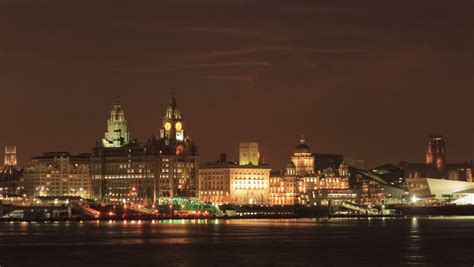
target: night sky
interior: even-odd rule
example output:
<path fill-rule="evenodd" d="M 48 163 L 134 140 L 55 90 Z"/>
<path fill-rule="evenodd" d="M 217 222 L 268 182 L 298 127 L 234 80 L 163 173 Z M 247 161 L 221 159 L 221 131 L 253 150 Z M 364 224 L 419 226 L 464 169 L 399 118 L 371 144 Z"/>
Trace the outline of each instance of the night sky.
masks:
<path fill-rule="evenodd" d="M 474 159 L 473 125 L 474 73 L 474 0 L 445 1 L 433 0 L 402 1 L 368 0 L 286 0 L 176 0 L 128 1 L 0 0 L 0 112 L 1 116 L 0 145 L 17 144 L 22 165 L 28 158 L 50 151 L 87 152 L 104 133 L 110 110 L 116 96 L 120 96 L 128 120 L 132 137 L 144 141 L 159 130 L 171 92 L 175 93 L 184 116 L 186 130 L 199 146 L 203 161 L 216 159 L 221 151 L 236 156 L 240 141 L 258 141 L 265 160 L 276 169 L 283 167 L 303 132 L 314 153 L 339 153 L 366 160 L 368 167 L 405 160 L 423 162 L 427 136 L 431 134 L 443 134 L 447 140 L 448 162 Z"/>

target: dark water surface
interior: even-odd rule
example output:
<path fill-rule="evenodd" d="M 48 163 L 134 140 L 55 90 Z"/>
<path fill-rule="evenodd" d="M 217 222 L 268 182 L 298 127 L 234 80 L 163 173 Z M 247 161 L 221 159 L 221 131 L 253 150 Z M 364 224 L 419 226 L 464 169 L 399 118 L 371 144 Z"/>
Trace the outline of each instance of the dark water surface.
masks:
<path fill-rule="evenodd" d="M 414 265 L 445 266 L 474 266 L 474 217 L 434 217 L 430 218 L 386 219 L 311 219 L 269 220 L 234 220 L 139 222 L 29 223 L 0 223 L 0 267 L 21 266 L 165 266 L 169 265 L 188 266 L 314 266 L 318 265 L 323 266 L 397 266 Z"/>

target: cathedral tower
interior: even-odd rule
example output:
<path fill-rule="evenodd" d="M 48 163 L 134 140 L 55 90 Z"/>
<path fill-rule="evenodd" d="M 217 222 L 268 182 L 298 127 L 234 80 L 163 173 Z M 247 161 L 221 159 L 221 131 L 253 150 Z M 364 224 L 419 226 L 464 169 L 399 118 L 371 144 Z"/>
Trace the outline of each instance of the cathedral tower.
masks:
<path fill-rule="evenodd" d="M 426 156 L 426 164 L 436 166 L 439 172 L 444 172 L 446 167 L 445 143 L 444 137 L 440 136 L 431 136 L 428 142 L 428 146 Z"/>

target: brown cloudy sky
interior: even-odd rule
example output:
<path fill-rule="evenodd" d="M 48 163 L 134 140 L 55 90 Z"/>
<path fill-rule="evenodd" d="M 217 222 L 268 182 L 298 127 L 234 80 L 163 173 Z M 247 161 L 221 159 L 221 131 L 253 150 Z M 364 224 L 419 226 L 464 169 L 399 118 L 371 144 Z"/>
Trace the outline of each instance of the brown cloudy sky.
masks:
<path fill-rule="evenodd" d="M 314 152 L 339 153 L 366 160 L 369 167 L 388 162 L 397 163 L 401 160 L 422 161 L 427 134 L 436 133 L 446 135 L 450 162 L 474 159 L 473 123 L 474 73 L 474 1 L 404 0 L 286 0 L 155 0 L 151 1 L 31 0 L 0 0 L 0 80 L 2 125 L 0 131 L 0 145 L 17 144 L 23 164 L 28 158 L 47 151 L 68 150 L 75 153 L 88 151 L 103 134 L 111 105 L 117 95 L 121 96 L 133 137 L 144 140 L 159 130 L 161 119 L 171 91 L 175 92 L 185 116 L 188 132 L 198 143 L 204 160 L 214 159 L 221 150 L 236 155 L 239 141 L 259 141 L 265 159 L 278 169 L 287 161 L 300 133 L 304 133 Z"/>

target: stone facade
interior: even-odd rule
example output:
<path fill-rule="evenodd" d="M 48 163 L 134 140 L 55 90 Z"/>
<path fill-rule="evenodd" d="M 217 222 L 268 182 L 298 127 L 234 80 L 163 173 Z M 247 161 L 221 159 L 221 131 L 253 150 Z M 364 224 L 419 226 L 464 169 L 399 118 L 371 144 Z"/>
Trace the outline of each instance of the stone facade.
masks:
<path fill-rule="evenodd" d="M 67 152 L 53 152 L 46 153 L 42 156 L 31 159 L 24 172 L 24 184 L 26 192 L 29 197 L 48 196 L 78 196 L 84 198 L 90 198 L 91 194 L 91 180 L 89 164 L 90 164 L 90 154 L 83 154 L 74 156 Z"/>
<path fill-rule="evenodd" d="M 251 205 L 266 205 L 270 203 L 270 174 L 271 170 L 269 166 L 259 162 L 259 158 L 258 143 L 241 143 L 239 148 L 239 163 L 233 162 L 227 162 L 225 153 L 221 155 L 221 159 L 217 162 L 204 164 L 199 171 L 199 199 L 206 202 L 222 204 Z"/>
<path fill-rule="evenodd" d="M 265 205 L 269 204 L 270 168 L 264 165 L 254 166 L 247 165 L 247 166 L 229 163 L 216 163 L 202 166 L 199 172 L 199 199 L 203 201 L 222 204 L 251 205 Z"/>
<path fill-rule="evenodd" d="M 142 203 L 147 204 L 156 203 L 162 198 L 188 197 L 193 198 L 197 197 L 197 182 L 199 163 L 197 147 L 191 139 L 186 135 L 183 118 L 173 96 L 164 115 L 159 135 L 154 135 L 144 144 L 134 140 L 127 144 L 123 143 L 117 147 L 108 147 L 99 142 L 93 149 L 91 164 L 93 183 L 93 195 L 95 199 L 105 202 L 116 203 Z M 116 104 L 113 109 L 123 112 L 122 108 Z M 122 121 L 126 122 L 124 113 L 121 113 L 123 117 Z"/>
<path fill-rule="evenodd" d="M 290 161 L 287 165 L 284 174 L 273 174 L 270 180 L 270 193 L 269 197 L 271 205 L 309 205 L 313 206 L 328 205 L 331 203 L 338 204 L 344 201 L 354 201 L 358 196 L 350 190 L 348 172 L 348 166 L 341 163 L 338 169 L 329 168 L 322 170 L 317 169 L 317 154 L 312 154 L 311 151 L 304 138 L 301 138 L 299 143 L 296 147 Z M 325 158 L 330 158 L 333 162 L 332 158 L 339 158 L 339 156 L 334 157 L 324 154 Z"/>

